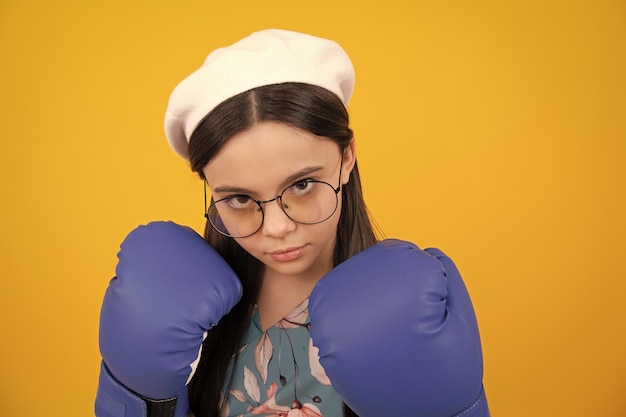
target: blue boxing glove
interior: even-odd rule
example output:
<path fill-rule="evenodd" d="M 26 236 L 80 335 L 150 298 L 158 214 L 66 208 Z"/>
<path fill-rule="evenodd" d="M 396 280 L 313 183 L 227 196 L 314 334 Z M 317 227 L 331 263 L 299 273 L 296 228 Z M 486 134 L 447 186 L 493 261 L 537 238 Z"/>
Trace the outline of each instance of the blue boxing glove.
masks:
<path fill-rule="evenodd" d="M 242 296 L 242 285 L 235 273 L 217 252 L 194 231 L 170 222 L 156 222 L 139 227 L 130 233 L 122 243 L 115 277 L 111 281 L 105 295 L 101 311 L 99 340 L 102 362 L 95 408 L 97 417 L 185 416 L 188 406 L 186 385 L 192 373 L 192 364 L 197 360 L 205 333 L 236 305 Z"/>
<path fill-rule="evenodd" d="M 320 362 L 335 389 L 360 417 L 412 416 L 417 417 L 488 417 L 489 411 L 482 384 L 483 362 L 478 326 L 469 295 L 455 266 L 447 256 L 437 249 L 421 250 L 411 243 L 395 240 L 385 240 L 367 249 L 339 265 L 320 280 L 310 296 L 309 307 L 312 341 L 319 349 Z"/>

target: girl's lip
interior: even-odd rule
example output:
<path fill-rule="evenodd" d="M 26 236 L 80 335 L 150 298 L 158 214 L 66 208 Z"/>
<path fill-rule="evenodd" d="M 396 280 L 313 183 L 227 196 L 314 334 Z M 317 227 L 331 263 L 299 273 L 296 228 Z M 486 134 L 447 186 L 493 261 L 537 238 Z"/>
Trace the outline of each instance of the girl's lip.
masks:
<path fill-rule="evenodd" d="M 294 260 L 298 258 L 303 255 L 304 249 L 304 245 L 299 247 L 293 247 L 284 249 L 280 249 L 269 253 L 270 257 L 276 261 L 283 262 L 290 261 Z"/>

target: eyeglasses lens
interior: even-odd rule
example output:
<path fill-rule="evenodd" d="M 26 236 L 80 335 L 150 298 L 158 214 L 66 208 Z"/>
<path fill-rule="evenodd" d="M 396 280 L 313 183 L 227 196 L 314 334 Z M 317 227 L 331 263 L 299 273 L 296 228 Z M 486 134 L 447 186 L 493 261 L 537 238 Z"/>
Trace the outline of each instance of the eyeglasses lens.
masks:
<path fill-rule="evenodd" d="M 337 209 L 338 203 L 337 193 L 331 185 L 324 182 L 307 180 L 299 182 L 287 188 L 276 200 L 286 215 L 294 221 L 303 224 L 314 224 L 322 222 L 331 217 Z M 259 203 L 247 196 L 235 196 L 230 198 L 220 200 L 212 204 L 208 210 L 208 218 L 215 229 L 226 236 L 235 237 L 244 237 L 252 235 L 262 226 L 264 218 L 262 204 L 272 203 L 273 201 Z"/>

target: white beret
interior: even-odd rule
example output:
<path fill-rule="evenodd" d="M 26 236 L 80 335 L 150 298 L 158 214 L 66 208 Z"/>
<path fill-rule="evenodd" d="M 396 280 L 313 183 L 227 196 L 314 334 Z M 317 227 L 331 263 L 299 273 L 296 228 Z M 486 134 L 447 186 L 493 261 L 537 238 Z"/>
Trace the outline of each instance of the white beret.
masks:
<path fill-rule="evenodd" d="M 286 82 L 299 82 L 320 86 L 336 94 L 347 107 L 353 90 L 354 82 L 354 69 L 350 59 L 340 45 L 333 41 L 306 34 L 284 30 L 270 29 L 256 32 L 229 46 L 217 49 L 210 53 L 201 67 L 184 79 L 173 91 L 170 97 L 165 117 L 165 130 L 168 141 L 177 154 L 187 159 L 187 145 L 190 137 L 197 125 L 209 112 L 226 99 L 256 87 Z"/>

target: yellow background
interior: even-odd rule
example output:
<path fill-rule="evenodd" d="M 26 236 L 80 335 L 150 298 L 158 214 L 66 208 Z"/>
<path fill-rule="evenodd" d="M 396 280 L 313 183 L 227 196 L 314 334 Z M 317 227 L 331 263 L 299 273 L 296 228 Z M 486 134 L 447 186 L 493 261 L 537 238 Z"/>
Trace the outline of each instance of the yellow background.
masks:
<path fill-rule="evenodd" d="M 485 382 L 494 417 L 626 416 L 626 275 L 624 271 L 626 160 L 626 2 L 617 0 L 443 1 L 171 1 L 2 0 L 0 4 L 1 248 L 0 312 L 2 319 L 0 353 L 0 416 L 91 416 L 99 362 L 97 335 L 100 300 L 114 270 L 118 244 L 133 226 L 157 219 L 170 219 L 202 229 L 202 184 L 168 148 L 161 125 L 169 92 L 179 80 L 196 68 L 211 49 L 233 42 L 256 29 L 271 27 L 299 30 L 339 40 L 352 57 L 357 70 L 356 92 L 351 107 L 367 201 L 373 214 L 388 236 L 412 240 L 421 246 L 440 246 L 458 262 L 473 297 L 482 331 L 485 359 Z"/>

